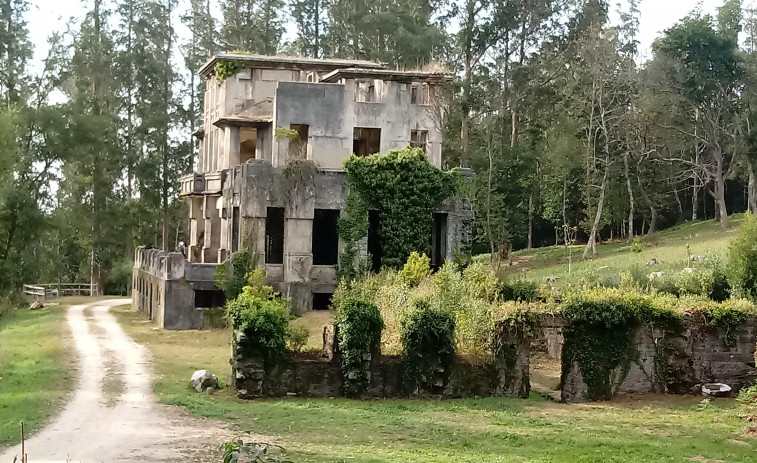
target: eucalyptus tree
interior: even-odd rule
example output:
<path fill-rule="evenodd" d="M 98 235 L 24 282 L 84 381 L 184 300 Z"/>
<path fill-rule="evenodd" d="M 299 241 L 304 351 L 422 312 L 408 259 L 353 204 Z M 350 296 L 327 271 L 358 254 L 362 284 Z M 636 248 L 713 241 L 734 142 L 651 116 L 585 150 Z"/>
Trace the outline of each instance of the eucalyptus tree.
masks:
<path fill-rule="evenodd" d="M 118 232 L 113 226 L 114 209 L 112 200 L 121 171 L 121 154 L 118 148 L 116 133 L 118 85 L 114 77 L 114 46 L 112 38 L 112 31 L 108 29 L 108 18 L 111 12 L 105 8 L 103 0 L 92 0 L 73 45 L 73 56 L 69 65 L 68 74 L 74 84 L 68 88 L 70 128 L 69 133 L 70 139 L 68 149 L 77 154 L 68 158 L 62 169 L 64 177 L 59 194 L 69 195 L 72 204 L 84 204 L 87 208 L 75 211 L 80 219 L 79 224 L 88 223 L 87 243 L 89 247 L 89 269 L 91 283 L 98 284 L 103 288 L 107 279 L 107 270 L 115 257 L 114 244 Z"/>
<path fill-rule="evenodd" d="M 286 12 L 284 0 L 222 0 L 221 5 L 223 13 L 223 23 L 220 29 L 220 40 L 226 51 L 240 51 L 271 55 L 276 54 L 280 47 L 284 29 L 284 21 L 286 17 Z"/>
<path fill-rule="evenodd" d="M 330 4 L 330 0 L 290 0 L 289 6 L 296 26 L 297 34 L 294 44 L 296 51 L 303 56 L 314 58 L 320 58 L 329 53 L 326 49 L 328 29 L 328 19 Z"/>
<path fill-rule="evenodd" d="M 689 118 L 697 130 L 692 132 L 680 127 L 672 127 L 696 140 L 703 147 L 699 165 L 695 166 L 704 182 L 707 191 L 715 200 L 718 217 L 723 228 L 728 228 L 728 213 L 725 197 L 726 178 L 735 154 L 736 144 L 733 139 L 737 132 L 737 117 L 743 85 L 744 67 L 738 52 L 738 44 L 734 34 L 727 26 L 718 30 L 711 16 L 696 14 L 686 18 L 665 32 L 664 36 L 656 41 L 653 47 L 656 59 L 663 63 L 669 88 L 690 105 Z"/>

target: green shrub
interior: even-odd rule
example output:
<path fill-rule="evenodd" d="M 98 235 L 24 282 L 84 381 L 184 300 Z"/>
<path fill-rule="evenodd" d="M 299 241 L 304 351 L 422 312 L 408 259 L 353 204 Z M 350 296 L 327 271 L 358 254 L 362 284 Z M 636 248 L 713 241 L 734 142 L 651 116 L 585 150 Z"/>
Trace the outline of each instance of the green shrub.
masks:
<path fill-rule="evenodd" d="M 663 275 L 653 277 L 650 273 L 649 286 L 655 292 L 671 294 L 676 296 L 680 295 L 680 290 L 677 278 L 667 273 Z"/>
<path fill-rule="evenodd" d="M 286 338 L 288 323 L 288 300 L 274 297 L 269 298 L 261 297 L 251 286 L 246 286 L 237 298 L 227 303 L 227 313 L 233 328 L 243 332 L 248 340 L 245 346 L 258 355 L 262 356 L 266 363 L 266 368 L 274 366 L 286 350 Z"/>
<path fill-rule="evenodd" d="M 286 337 L 287 347 L 294 352 L 301 352 L 304 347 L 307 343 L 309 338 L 309 331 L 306 326 L 302 325 L 297 326 L 293 326 L 290 324 L 287 328 Z"/>
<path fill-rule="evenodd" d="M 225 293 L 227 299 L 234 299 L 241 294 L 243 289 L 248 283 L 248 273 L 252 268 L 252 257 L 248 251 L 244 250 L 233 254 L 230 260 L 225 262 L 216 269 L 215 276 L 215 285 Z"/>
<path fill-rule="evenodd" d="M 358 397 L 364 393 L 368 386 L 369 380 L 366 374 L 365 362 L 367 362 L 366 356 L 378 351 L 381 339 L 381 335 L 384 325 L 381 315 L 377 307 L 373 303 L 360 300 L 348 299 L 340 302 L 334 321 L 338 331 L 338 344 L 340 352 L 345 396 L 350 397 Z"/>
<path fill-rule="evenodd" d="M 640 253 L 644 250 L 645 244 L 641 236 L 638 235 L 634 237 L 630 246 L 630 249 L 632 253 Z"/>
<path fill-rule="evenodd" d="M 410 255 L 399 274 L 399 277 L 401 281 L 410 286 L 417 286 L 423 278 L 425 278 L 431 275 L 430 262 L 430 258 L 425 253 L 421 255 L 414 250 Z"/>
<path fill-rule="evenodd" d="M 750 387 L 741 389 L 737 397 L 737 401 L 746 404 L 757 404 L 757 385 L 755 385 Z"/>
<path fill-rule="evenodd" d="M 105 289 L 105 294 L 110 295 L 126 295 L 131 283 L 133 268 L 133 262 L 129 259 L 120 259 L 113 263 L 109 273 Z"/>
<path fill-rule="evenodd" d="M 455 357 L 455 319 L 450 313 L 437 309 L 431 308 L 428 301 L 420 300 L 415 303 L 416 310 L 403 319 L 401 325 L 402 342 L 404 350 L 403 357 L 403 364 L 405 380 L 405 386 L 410 390 L 414 390 L 420 386 L 427 390 L 434 390 L 439 393 L 443 390 L 451 373 L 451 367 Z M 442 386 L 436 386 L 436 380 L 440 376 L 442 380 Z"/>
<path fill-rule="evenodd" d="M 745 212 L 744 221 L 737 234 L 729 245 L 728 264 L 728 278 L 733 294 L 737 297 L 747 298 L 752 300 L 757 299 L 757 219 L 751 212 Z"/>
<path fill-rule="evenodd" d="M 730 300 L 722 303 L 705 303 L 698 307 L 698 311 L 704 315 L 706 322 L 708 326 L 720 328 L 724 330 L 723 341 L 727 347 L 734 347 L 738 341 L 737 332 L 738 327 L 747 320 L 748 314 L 751 310 L 749 305 L 746 305 L 736 300 Z"/>
<path fill-rule="evenodd" d="M 472 298 L 481 299 L 490 302 L 496 301 L 499 297 L 502 285 L 491 266 L 491 265 L 478 262 L 472 264 L 463 271 L 463 279 L 467 295 Z"/>
<path fill-rule="evenodd" d="M 619 288 L 621 281 L 621 275 L 614 273 L 604 273 L 598 277 L 597 282 L 597 286 L 605 288 Z"/>
<path fill-rule="evenodd" d="M 503 301 L 515 301 L 532 302 L 536 300 L 537 292 L 538 289 L 536 283 L 528 281 L 517 281 L 515 282 L 503 284 L 500 293 Z"/>
<path fill-rule="evenodd" d="M 709 294 L 709 298 L 715 301 L 721 302 L 727 300 L 731 295 L 731 287 L 727 275 L 727 270 L 718 256 L 707 260 L 705 266 L 708 268 L 712 275 L 712 286 Z"/>

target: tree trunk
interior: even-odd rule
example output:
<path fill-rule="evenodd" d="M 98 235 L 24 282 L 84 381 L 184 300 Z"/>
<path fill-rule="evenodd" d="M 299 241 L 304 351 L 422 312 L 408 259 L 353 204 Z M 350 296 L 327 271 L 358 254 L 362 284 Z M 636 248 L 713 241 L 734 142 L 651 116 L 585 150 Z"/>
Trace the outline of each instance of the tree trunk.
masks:
<path fill-rule="evenodd" d="M 563 182 L 563 197 L 562 206 L 563 228 L 563 238 L 566 251 L 568 251 L 569 242 L 569 238 L 568 236 L 569 232 L 568 228 L 567 211 L 567 177 L 564 177 Z"/>
<path fill-rule="evenodd" d="M 699 196 L 699 190 L 698 181 L 695 177 L 694 184 L 692 192 L 692 221 L 697 221 L 698 216 Z"/>
<path fill-rule="evenodd" d="M 650 205 L 650 215 L 651 217 L 649 227 L 647 234 L 650 235 L 654 233 L 655 233 L 656 229 L 657 219 L 657 212 L 656 208 Z"/>
<path fill-rule="evenodd" d="M 528 212 L 529 216 L 528 229 L 528 239 L 527 248 L 532 250 L 533 246 L 533 221 L 534 217 L 533 210 L 533 193 L 531 193 L 529 197 L 529 208 Z"/>
<path fill-rule="evenodd" d="M 489 239 L 491 254 L 491 260 L 493 264 L 499 265 L 497 257 L 491 223 L 491 199 L 493 175 L 492 171 L 493 169 L 493 156 L 491 148 L 491 141 L 490 139 L 487 152 L 488 152 L 489 167 L 488 172 L 487 197 L 487 234 Z"/>
<path fill-rule="evenodd" d="M 728 222 L 728 214 L 725 199 L 725 180 L 722 174 L 722 170 L 719 168 L 719 175 L 717 175 L 715 183 L 715 199 L 717 206 L 721 227 L 723 229 L 727 229 L 729 225 Z"/>
<path fill-rule="evenodd" d="M 475 2 L 469 0 L 466 5 L 467 11 L 466 38 L 464 44 L 464 62 L 463 93 L 461 131 L 462 157 L 460 161 L 461 167 L 467 167 L 469 159 L 469 135 L 470 113 L 471 80 L 473 59 L 472 52 L 473 30 L 473 24 L 475 20 Z"/>
<path fill-rule="evenodd" d="M 755 173 L 753 164 L 749 158 L 747 158 L 747 164 L 749 176 L 748 187 L 748 208 L 753 214 L 757 214 L 757 176 Z"/>
<path fill-rule="evenodd" d="M 676 199 L 676 201 L 678 212 L 678 218 L 676 222 L 678 224 L 683 223 L 685 220 L 683 206 L 678 189 L 677 189 L 674 184 L 673 188 L 673 192 Z"/>
<path fill-rule="evenodd" d="M 630 177 L 628 157 L 630 155 L 626 152 L 624 155 L 624 172 L 626 180 L 626 184 L 629 196 L 629 207 L 627 239 L 629 243 L 633 241 L 634 235 L 634 231 L 633 224 L 634 220 L 635 204 L 632 185 Z"/>
<path fill-rule="evenodd" d="M 610 166 L 609 159 L 606 159 L 604 174 L 600 189 L 600 195 L 598 201 L 596 214 L 593 222 L 589 239 L 583 253 L 583 258 L 586 258 L 591 249 L 592 257 L 596 256 L 597 252 L 596 248 L 597 242 L 598 229 L 601 219 L 606 191 L 607 182 L 609 174 Z"/>
<path fill-rule="evenodd" d="M 103 274 L 101 266 L 102 250 L 103 250 L 102 223 L 104 219 L 105 205 L 104 170 L 102 159 L 103 153 L 97 149 L 93 154 L 92 187 L 92 237 L 90 261 L 90 284 L 98 286 L 97 296 L 103 289 Z M 95 50 L 93 58 L 93 68 L 99 72 L 105 64 L 101 62 L 102 57 L 100 4 L 102 0 L 94 0 L 94 18 Z M 92 112 L 95 117 L 102 116 L 103 111 L 100 102 L 102 87 L 99 75 L 94 75 L 92 82 L 92 91 L 93 103 Z"/>

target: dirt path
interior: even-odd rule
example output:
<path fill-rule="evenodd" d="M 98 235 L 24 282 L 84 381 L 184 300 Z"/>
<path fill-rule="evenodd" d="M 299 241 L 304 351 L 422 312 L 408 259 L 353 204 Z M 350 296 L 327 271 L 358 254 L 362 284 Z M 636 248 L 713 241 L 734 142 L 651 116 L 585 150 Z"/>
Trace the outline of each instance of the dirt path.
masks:
<path fill-rule="evenodd" d="M 159 404 L 152 392 L 151 367 L 148 352 L 134 341 L 122 330 L 108 310 L 110 306 L 127 304 L 131 301 L 120 299 L 69 307 L 67 319 L 76 348 L 78 372 L 78 381 L 74 396 L 56 420 L 25 442 L 29 463 L 71 462 L 98 463 L 151 461 L 156 462 L 203 462 L 218 461 L 216 447 L 229 433 L 218 422 L 190 417 L 177 409 Z M 11 463 L 17 455 L 20 462 L 20 446 L 0 454 L 0 463 Z"/>

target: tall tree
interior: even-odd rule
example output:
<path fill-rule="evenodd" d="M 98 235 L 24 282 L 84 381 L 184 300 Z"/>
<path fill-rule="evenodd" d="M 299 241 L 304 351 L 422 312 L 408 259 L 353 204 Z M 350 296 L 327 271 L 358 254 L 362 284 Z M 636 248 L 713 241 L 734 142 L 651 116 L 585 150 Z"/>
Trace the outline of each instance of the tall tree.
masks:
<path fill-rule="evenodd" d="M 318 58 L 322 57 L 327 53 L 324 49 L 326 44 L 327 26 L 327 22 L 330 4 L 330 0 L 290 0 L 291 15 L 294 19 L 297 30 L 297 37 L 294 44 L 295 48 L 301 55 L 313 58 Z"/>
<path fill-rule="evenodd" d="M 280 47 L 284 30 L 285 6 L 284 0 L 222 0 L 221 5 L 224 15 L 224 21 L 220 33 L 221 42 L 227 51 L 241 51 L 272 55 L 276 54 Z"/>
<path fill-rule="evenodd" d="M 730 26 L 717 31 L 711 16 L 689 16 L 668 30 L 662 38 L 654 43 L 656 58 L 668 63 L 667 70 L 668 80 L 671 88 L 689 102 L 697 131 L 688 135 L 696 139 L 703 147 L 702 165 L 698 166 L 706 183 L 713 187 L 707 189 L 715 201 L 721 226 L 728 228 L 728 215 L 725 197 L 726 179 L 736 145 L 732 142 L 736 127 L 736 117 L 744 70 L 742 61 L 738 54 L 738 45 Z"/>

